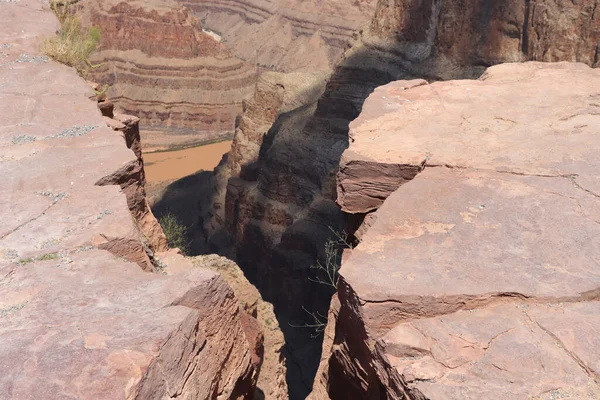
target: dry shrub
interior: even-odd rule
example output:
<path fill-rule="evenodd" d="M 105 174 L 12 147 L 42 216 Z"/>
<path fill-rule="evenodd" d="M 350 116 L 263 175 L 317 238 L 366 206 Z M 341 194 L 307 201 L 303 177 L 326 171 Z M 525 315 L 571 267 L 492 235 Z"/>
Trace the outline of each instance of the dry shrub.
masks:
<path fill-rule="evenodd" d="M 166 214 L 159 218 L 159 222 L 168 241 L 169 247 L 174 248 L 179 248 L 184 255 L 188 253 L 189 249 L 189 242 L 187 239 L 187 232 L 188 228 L 179 222 L 178 218 L 171 212 L 167 212 Z"/>
<path fill-rule="evenodd" d="M 94 52 L 98 45 L 100 40 L 100 29 L 96 27 L 88 28 L 82 26 L 80 19 L 68 10 L 68 5 L 56 3 L 52 7 L 61 22 L 61 27 L 55 36 L 45 40 L 42 46 L 42 51 L 47 55 L 59 62 L 76 68 L 80 74 L 84 75 L 88 65 L 90 65 L 88 60 L 90 55 Z"/>

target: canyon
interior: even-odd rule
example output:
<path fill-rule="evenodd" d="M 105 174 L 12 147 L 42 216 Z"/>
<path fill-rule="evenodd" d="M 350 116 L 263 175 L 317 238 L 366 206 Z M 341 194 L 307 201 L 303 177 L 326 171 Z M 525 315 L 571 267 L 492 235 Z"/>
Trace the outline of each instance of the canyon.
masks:
<path fill-rule="evenodd" d="M 290 346 L 288 356 L 302 371 L 290 378 L 304 377 L 292 387 L 303 395 L 308 392 L 318 363 L 313 360 L 320 350 L 311 339 L 312 333 L 294 327 L 314 324 L 314 316 L 326 316 L 328 299 L 332 292 L 328 286 L 319 284 L 319 270 L 310 267 L 327 259 L 326 244 L 341 234 L 354 245 L 365 229 L 363 222 L 369 209 L 356 213 L 343 213 L 338 204 L 337 176 L 342 155 L 349 145 L 348 124 L 360 115 L 365 98 L 376 88 L 392 81 L 419 78 L 430 81 L 479 78 L 490 65 L 507 62 L 542 61 L 580 61 L 597 68 L 600 25 L 594 1 L 580 2 L 502 2 L 378 1 L 372 20 L 357 34 L 329 76 L 324 78 L 316 73 L 264 74 L 238 122 L 231 150 L 227 158 L 216 171 L 213 205 L 205 224 L 212 250 L 229 249 L 249 278 L 276 307 Z M 410 180 L 418 170 L 416 166 L 378 166 L 374 169 L 358 170 L 356 179 L 373 182 L 371 187 L 358 186 L 357 191 L 374 190 L 373 196 L 381 200 L 396 188 L 399 179 Z M 390 176 L 389 181 L 378 179 L 379 175 Z"/>
<path fill-rule="evenodd" d="M 0 392 L 3 398 L 17 399 L 98 398 L 247 398 L 254 393 L 263 356 L 263 331 L 260 323 L 241 304 L 224 278 L 208 266 L 215 263 L 207 259 L 195 259 L 195 264 L 167 246 L 166 237 L 147 204 L 144 189 L 145 181 L 137 117 L 113 113 L 112 108 L 74 70 L 39 54 L 40 40 L 54 34 L 60 24 L 48 6 L 36 0 L 0 3 L 0 167 L 4 182 L 0 195 Z"/>
<path fill-rule="evenodd" d="M 599 233 L 600 19 L 598 1 L 526 0 L 493 1 L 449 0 L 270 1 L 262 0 L 77 1 L 71 5 L 86 25 L 102 28 L 102 44 L 90 60 L 86 84 L 74 71 L 39 55 L 39 41 L 57 30 L 58 23 L 45 4 L 36 0 L 0 1 L 0 115 L 0 166 L 9 186 L 1 194 L 0 273 L 1 390 L 14 399 L 27 397 L 355 399 L 600 398 L 597 343 Z M 145 151 L 179 148 L 231 138 L 231 148 L 214 171 L 199 171 L 167 185 L 157 198 L 147 195 Z M 193 258 L 170 248 L 156 217 L 172 210 L 188 226 Z"/>

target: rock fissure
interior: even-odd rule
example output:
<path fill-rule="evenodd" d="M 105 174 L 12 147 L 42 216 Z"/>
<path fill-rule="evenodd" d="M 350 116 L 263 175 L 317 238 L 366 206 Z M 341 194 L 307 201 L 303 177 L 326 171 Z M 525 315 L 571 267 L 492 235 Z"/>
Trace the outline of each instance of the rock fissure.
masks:
<path fill-rule="evenodd" d="M 585 371 L 585 373 L 597 383 L 600 382 L 600 374 L 596 373 L 589 367 L 583 362 L 579 356 L 568 349 L 560 338 L 553 333 L 549 330 L 542 326 L 539 322 L 535 320 L 524 310 L 524 314 L 541 330 L 551 338 L 561 350 L 565 352 L 571 359 Z"/>

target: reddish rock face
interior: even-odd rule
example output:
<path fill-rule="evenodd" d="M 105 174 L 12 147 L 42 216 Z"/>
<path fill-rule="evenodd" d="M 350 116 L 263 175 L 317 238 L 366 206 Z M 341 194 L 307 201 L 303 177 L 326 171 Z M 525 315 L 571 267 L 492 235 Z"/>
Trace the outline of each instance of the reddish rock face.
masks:
<path fill-rule="evenodd" d="M 196 13 L 207 27 L 219 33 L 237 56 L 258 65 L 281 72 L 290 72 L 294 71 L 311 72 L 322 69 L 329 69 L 335 65 L 354 36 L 372 17 L 377 1 L 371 0 L 346 1 L 342 0 L 279 0 L 275 1 L 255 0 L 176 0 Z"/>
<path fill-rule="evenodd" d="M 460 0 L 440 2 L 433 0 L 380 0 L 371 25 L 371 31 L 376 37 L 396 41 L 411 62 L 421 62 L 429 58 L 437 65 L 438 73 L 448 76 L 450 66 L 487 66 L 504 62 L 516 62 L 530 60 L 551 62 L 562 61 L 577 61 L 596 66 L 599 62 L 600 21 L 596 15 L 597 0 L 588 0 L 577 2 L 529 0 L 487 1 Z"/>
<path fill-rule="evenodd" d="M 339 162 L 348 144 L 348 124 L 360 115 L 365 98 L 377 87 L 399 79 L 422 79 L 477 78 L 492 64 L 533 59 L 583 61 L 591 65 L 597 65 L 595 44 L 600 30 L 590 8 L 595 2 L 544 2 L 544 7 L 538 4 L 534 15 L 525 18 L 525 6 L 504 7 L 502 2 L 414 1 L 383 1 L 378 1 L 372 22 L 351 44 L 335 67 L 321 95 L 298 101 L 296 106 L 281 113 L 270 127 L 263 122 L 272 119 L 272 108 L 264 107 L 262 115 L 251 107 L 238 122 L 231 157 L 217 171 L 217 185 L 214 218 L 210 219 L 209 232 L 215 232 L 213 244 L 227 243 L 222 232 L 227 232 L 245 272 L 253 277 L 267 298 L 295 317 L 302 318 L 302 305 L 314 311 L 328 301 L 319 285 L 312 285 L 315 260 L 323 256 L 324 242 L 332 236 L 330 227 L 337 231 L 345 230 L 344 216 L 334 202 L 339 201 L 346 211 L 355 206 L 356 216 L 377 208 L 386 197 L 397 188 L 400 180 L 408 181 L 420 172 L 426 156 L 414 164 L 393 163 L 373 165 L 368 159 L 358 158 Z M 338 171 L 348 178 L 336 189 L 336 175 Z M 257 87 L 255 98 L 258 103 L 263 97 L 263 87 Z M 214 10 L 218 6 L 212 2 L 204 5 Z M 516 34 L 509 29 L 514 23 L 518 25 Z M 230 166 L 238 164 L 239 174 Z M 304 91 L 297 91 L 295 95 L 301 98 Z M 565 35 L 559 32 L 580 33 Z"/>
<path fill-rule="evenodd" d="M 594 397 L 600 395 L 596 334 L 600 321 L 590 316 L 597 312 L 600 277 L 596 263 L 600 248 L 594 239 L 600 232 L 595 216 L 600 214 L 600 143 L 598 139 L 600 71 L 581 64 L 504 64 L 489 69 L 480 80 L 437 82 L 432 84 L 398 81 L 377 89 L 366 102 L 362 115 L 351 124 L 350 136 L 352 140 L 339 175 L 340 202 L 346 211 L 361 213 L 377 207 L 376 216 L 357 247 L 346 255 L 340 271 L 339 306 L 334 303 L 335 334 L 330 338 L 317 393 L 327 391 L 332 398 L 379 398 L 444 399 Z M 369 190 L 381 179 L 387 184 L 395 179 L 397 187 L 390 196 Z M 411 180 L 391 167 L 400 165 L 420 170 Z M 368 173 L 361 185 L 359 174 L 364 171 L 383 170 L 380 178 Z M 369 168 L 352 168 L 356 159 Z"/>
<path fill-rule="evenodd" d="M 173 2 L 123 2 L 112 0 L 108 2 L 92 0 L 80 3 L 80 12 L 87 24 L 99 27 L 102 33 L 101 47 L 91 60 L 100 67 L 89 69 L 90 77 L 102 84 L 110 85 L 107 94 L 121 112 L 138 116 L 141 122 L 144 146 L 153 148 L 203 142 L 232 134 L 236 115 L 241 111 L 241 103 L 244 97 L 251 93 L 257 74 L 255 67 L 233 56 L 225 45 L 203 31 L 202 27 L 189 11 Z"/>
<path fill-rule="evenodd" d="M 166 249 L 164 234 L 148 208 L 144 193 L 144 173 L 136 118 L 117 114 L 112 119 L 102 116 L 93 90 L 76 72 L 37 53 L 41 38 L 55 34 L 59 24 L 54 15 L 38 1 L 0 2 L 0 174 L 4 179 L 0 193 L 0 393 L 0 397 L 15 399 L 33 398 L 38 399 L 77 398 L 103 399 L 216 398 L 218 394 L 228 398 L 249 398 L 253 393 L 261 361 L 262 335 L 254 320 L 243 311 L 230 288 L 220 276 L 201 267 L 195 267 L 178 254 L 170 254 L 168 263 L 157 263 L 157 251 Z M 167 274 L 145 272 L 160 269 Z"/>

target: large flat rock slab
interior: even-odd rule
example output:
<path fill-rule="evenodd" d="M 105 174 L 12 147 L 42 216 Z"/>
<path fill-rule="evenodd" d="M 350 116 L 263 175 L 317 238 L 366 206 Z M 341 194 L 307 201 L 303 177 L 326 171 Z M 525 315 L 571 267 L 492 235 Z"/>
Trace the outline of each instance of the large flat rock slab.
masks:
<path fill-rule="evenodd" d="M 202 268 L 196 268 L 175 276 L 145 273 L 136 264 L 120 261 L 104 250 L 88 250 L 70 254 L 71 263 L 64 265 L 57 259 L 40 260 L 22 265 L 7 266 L 0 270 L 0 392 L 9 399 L 60 399 L 73 398 L 108 399 L 176 397 L 183 394 L 188 398 L 210 398 L 213 393 L 234 393 L 246 375 L 251 376 L 249 346 L 241 326 L 239 305 L 231 290 L 218 275 Z"/>
<path fill-rule="evenodd" d="M 600 163 L 600 143 L 597 139 L 597 128 L 600 124 L 600 72 L 583 64 L 558 63 L 554 64 L 527 63 L 523 64 L 507 64 L 491 67 L 478 81 L 468 80 L 428 83 L 422 80 L 410 81 L 398 81 L 378 88 L 366 101 L 361 114 L 350 126 L 351 145 L 344 155 L 339 175 L 338 202 L 346 212 L 366 212 L 378 207 L 389 194 L 404 182 L 412 179 L 424 165 L 443 165 L 462 168 L 478 168 L 532 175 L 573 176 L 580 185 L 596 193 L 600 193 L 600 179 L 597 173 Z M 356 178 L 367 175 L 372 179 L 362 181 Z"/>
<path fill-rule="evenodd" d="M 517 297 L 539 301 L 572 301 L 598 295 L 600 291 L 600 272 L 597 262 L 600 252 L 600 199 L 574 185 L 571 180 L 564 178 L 533 177 L 484 171 L 440 168 L 427 168 L 419 176 L 392 194 L 377 212 L 377 219 L 344 263 L 341 271 L 344 279 L 367 301 L 403 300 L 397 307 L 415 307 L 415 317 L 421 312 L 443 313 L 472 303 L 477 306 L 496 297 Z M 432 308 L 437 301 L 445 310 Z"/>
<path fill-rule="evenodd" d="M 530 305 L 502 304 L 472 312 L 461 311 L 449 316 L 418 320 L 397 326 L 385 336 L 384 342 L 389 343 L 386 349 L 386 357 L 390 360 L 391 366 L 404 376 L 409 387 L 422 393 L 429 399 L 490 399 L 494 398 L 511 399 L 600 399 L 598 350 L 599 342 L 595 330 L 600 322 L 598 315 L 600 303 L 591 302 L 582 304 Z"/>

